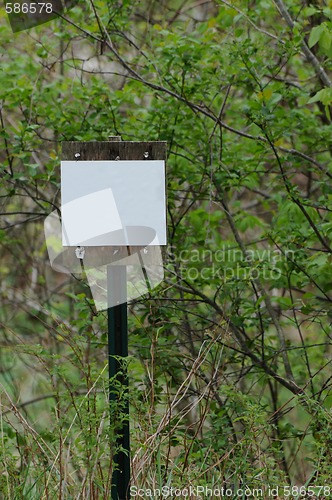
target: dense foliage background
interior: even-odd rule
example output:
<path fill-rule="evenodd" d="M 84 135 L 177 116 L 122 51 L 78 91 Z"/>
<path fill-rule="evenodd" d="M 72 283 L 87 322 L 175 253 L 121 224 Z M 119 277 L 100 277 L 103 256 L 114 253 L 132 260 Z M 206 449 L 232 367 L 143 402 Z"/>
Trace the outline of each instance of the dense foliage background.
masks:
<path fill-rule="evenodd" d="M 76 498 L 109 499 L 115 429 L 108 426 L 106 313 L 96 312 L 84 278 L 55 273 L 50 267 L 43 234 L 43 219 L 59 205 L 59 165 L 62 141 L 107 140 L 109 135 L 121 135 L 123 140 L 167 140 L 168 244 L 165 257 L 165 281 L 155 290 L 129 306 L 130 354 L 129 364 L 133 486 L 144 488 L 199 486 L 257 489 L 257 497 L 268 498 L 268 487 L 330 485 L 331 481 L 331 333 L 332 135 L 331 112 L 332 1 L 328 0 L 133 0 L 114 1 L 86 0 L 66 13 L 64 18 L 13 35 L 3 8 L 1 12 L 0 135 L 1 144 L 0 231 L 1 306 L 0 311 L 0 496 L 5 499 Z"/>

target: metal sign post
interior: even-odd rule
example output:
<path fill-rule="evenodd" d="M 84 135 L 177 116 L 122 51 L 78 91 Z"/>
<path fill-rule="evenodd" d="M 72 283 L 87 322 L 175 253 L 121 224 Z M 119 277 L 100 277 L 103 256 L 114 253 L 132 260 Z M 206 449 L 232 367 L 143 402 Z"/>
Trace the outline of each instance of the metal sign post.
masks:
<path fill-rule="evenodd" d="M 62 206 L 62 225 L 63 245 L 70 249 L 74 245 L 69 242 L 88 234 L 80 218 L 79 210 L 88 219 L 95 205 L 106 203 L 108 208 L 102 217 L 117 220 L 118 214 L 112 211 L 112 190 L 117 180 L 113 172 L 121 167 L 121 160 L 134 161 L 134 168 L 143 161 L 153 160 L 151 165 L 153 175 L 153 161 L 166 159 L 166 141 L 142 142 L 126 142 L 117 136 L 109 138 L 109 142 L 62 142 L 62 159 L 68 169 L 61 172 L 67 174 L 67 179 L 62 186 L 62 198 L 67 197 Z M 114 263 L 107 265 L 108 351 L 109 373 L 109 396 L 111 425 L 117 431 L 116 447 L 113 457 L 113 470 L 111 496 L 112 500 L 130 500 L 130 443 L 129 420 L 128 381 L 125 359 L 128 355 L 127 294 L 127 266 Z M 93 234 L 94 224 L 89 221 L 93 237 L 83 244 L 87 251 L 87 255 L 91 262 L 104 261 L 105 256 L 125 253 L 130 256 L 136 253 L 141 263 L 143 261 L 139 252 L 149 244 L 158 245 L 158 231 L 160 244 L 166 244 L 166 214 L 162 214 L 161 223 L 156 219 L 152 228 L 145 227 L 144 222 L 105 234 Z M 89 161 L 88 168 L 93 171 L 94 163 L 112 161 L 113 180 L 109 181 L 109 191 L 100 189 L 92 200 L 87 179 L 81 179 L 79 162 L 83 162 L 82 167 Z M 154 215 L 148 207 L 148 203 L 142 202 L 143 208 L 134 206 L 137 194 L 144 200 L 148 195 L 144 190 L 148 190 L 150 178 L 142 179 L 143 193 L 136 193 L 133 189 L 133 197 L 126 200 L 124 211 L 126 217 L 131 217 L 127 205 L 133 200 L 133 206 L 129 209 L 135 214 L 135 210 L 141 209 L 140 217 L 146 212 L 147 219 Z M 120 414 L 114 410 L 118 401 L 119 387 L 124 395 L 120 405 Z M 158 189 L 152 192 L 160 213 L 162 213 Z M 84 265 L 84 251 L 78 242 L 79 251 L 76 255 Z M 118 243 L 112 248 L 113 242 L 120 237 L 124 238 L 129 243 Z M 127 196 L 126 187 L 120 184 L 117 191 Z M 83 227 L 83 232 L 77 233 L 77 222 Z M 78 187 L 72 181 L 78 174 Z M 100 227 L 108 227 L 102 219 Z M 160 185 L 160 177 L 157 176 L 156 186 Z M 119 161 L 119 166 L 115 169 L 114 161 Z M 63 261 L 70 258 L 64 253 Z M 146 280 L 146 270 L 141 270 Z M 131 170 L 137 176 L 138 171 Z M 89 179 L 95 181 L 94 176 Z M 71 165 L 74 161 L 79 163 Z M 162 192 L 166 186 L 162 186 Z"/>
<path fill-rule="evenodd" d="M 107 280 L 108 294 L 112 294 L 112 289 L 117 289 L 117 298 L 119 294 L 123 294 L 123 300 L 118 305 L 108 308 L 108 337 L 109 359 L 109 375 L 110 385 L 109 390 L 110 412 L 110 423 L 113 428 L 118 429 L 118 434 L 116 442 L 117 450 L 113 457 L 113 464 L 112 487 L 111 496 L 112 500 L 121 500 L 130 498 L 129 490 L 130 480 L 130 440 L 129 417 L 128 386 L 128 382 L 127 369 L 121 359 L 125 360 L 128 355 L 128 337 L 126 284 L 126 266 L 118 266 L 116 267 L 108 266 L 107 273 Z M 117 383 L 121 384 L 122 403 L 121 408 L 121 423 L 120 427 L 117 425 L 118 413 L 112 406 L 112 402 L 116 402 L 117 395 L 119 391 L 116 387 Z"/>

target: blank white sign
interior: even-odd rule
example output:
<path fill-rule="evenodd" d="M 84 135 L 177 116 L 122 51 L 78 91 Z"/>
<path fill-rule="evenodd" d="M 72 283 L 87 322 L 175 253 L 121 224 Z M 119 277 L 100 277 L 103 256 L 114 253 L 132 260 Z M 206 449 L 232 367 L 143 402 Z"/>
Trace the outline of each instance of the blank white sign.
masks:
<path fill-rule="evenodd" d="M 61 201 L 62 223 L 62 241 L 64 246 L 107 246 L 166 245 L 166 206 L 165 183 L 165 162 L 154 160 L 120 161 L 61 161 Z"/>

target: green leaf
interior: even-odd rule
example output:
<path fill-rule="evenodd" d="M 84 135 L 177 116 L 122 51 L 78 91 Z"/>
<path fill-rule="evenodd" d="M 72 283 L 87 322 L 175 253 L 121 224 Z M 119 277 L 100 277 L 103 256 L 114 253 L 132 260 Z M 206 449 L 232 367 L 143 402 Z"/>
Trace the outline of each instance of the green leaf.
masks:
<path fill-rule="evenodd" d="M 325 28 L 319 40 L 319 44 L 322 49 L 327 50 L 329 49 L 331 45 L 332 37 L 331 32 L 330 32 L 326 29 Z"/>
<path fill-rule="evenodd" d="M 318 13 L 319 13 L 319 10 L 316 8 L 312 6 L 305 8 L 303 11 L 304 16 L 309 17 Z"/>
<path fill-rule="evenodd" d="M 323 103 L 325 107 L 326 106 L 329 105 L 332 101 L 332 89 L 330 88 L 325 88 L 327 89 L 322 89 L 315 94 L 310 100 L 309 98 L 308 104 L 314 103 L 319 101 Z"/>
<path fill-rule="evenodd" d="M 314 46 L 314 45 L 318 43 L 324 31 L 325 31 L 326 25 L 327 24 L 323 23 L 321 25 L 314 27 L 311 31 L 309 38 L 308 44 L 310 48 Z"/>

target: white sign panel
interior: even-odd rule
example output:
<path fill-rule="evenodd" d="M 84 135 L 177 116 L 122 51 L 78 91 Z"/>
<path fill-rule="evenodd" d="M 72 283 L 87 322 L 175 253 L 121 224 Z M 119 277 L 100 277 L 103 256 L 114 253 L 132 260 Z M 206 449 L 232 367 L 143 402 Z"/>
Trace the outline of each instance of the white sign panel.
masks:
<path fill-rule="evenodd" d="M 166 206 L 165 183 L 165 162 L 157 160 L 120 161 L 61 161 L 61 167 L 62 241 L 64 246 L 129 246 L 166 245 Z"/>

